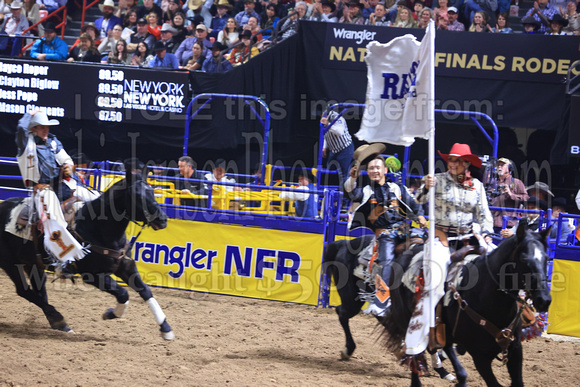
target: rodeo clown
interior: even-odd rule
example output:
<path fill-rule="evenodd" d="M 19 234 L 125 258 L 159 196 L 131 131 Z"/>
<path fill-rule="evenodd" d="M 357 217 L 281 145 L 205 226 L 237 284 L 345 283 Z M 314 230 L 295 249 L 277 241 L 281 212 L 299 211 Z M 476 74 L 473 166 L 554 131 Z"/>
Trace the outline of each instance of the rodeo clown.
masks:
<path fill-rule="evenodd" d="M 71 158 L 63 148 L 62 144 L 53 134 L 49 133 L 49 127 L 59 125 L 59 121 L 47 117 L 46 113 L 38 110 L 25 114 L 19 121 L 16 136 L 16 142 L 18 150 L 17 159 L 24 183 L 26 187 L 33 187 L 32 200 L 37 218 L 42 223 L 45 249 L 55 257 L 59 259 L 62 264 L 84 257 L 87 252 L 72 236 L 67 229 L 67 225 L 61 208 L 59 199 L 66 200 L 74 194 L 83 202 L 97 198 L 98 194 L 84 187 L 73 173 L 74 164 Z M 29 211 L 26 215 L 29 225 L 33 218 L 33 211 Z M 55 192 L 59 192 L 59 198 Z"/>
<path fill-rule="evenodd" d="M 377 239 L 377 257 L 369 266 L 371 277 L 375 282 L 375 293 L 373 298 L 368 300 L 370 305 L 364 313 L 371 313 L 377 316 L 384 316 L 390 301 L 390 294 L 388 286 L 392 273 L 391 265 L 394 258 L 396 245 L 404 241 L 406 237 L 406 219 L 417 215 L 420 226 L 426 225 L 422 207 L 414 200 L 405 187 L 386 179 L 385 159 L 380 154 L 386 150 L 385 145 L 378 143 L 368 145 L 363 145 L 354 152 L 355 163 L 350 171 L 350 175 L 344 184 L 345 191 L 352 201 L 361 203 L 354 211 L 348 225 L 349 229 L 364 226 L 373 230 Z M 368 160 L 367 171 L 370 184 L 363 187 L 357 187 L 357 179 L 360 173 L 360 169 Z"/>

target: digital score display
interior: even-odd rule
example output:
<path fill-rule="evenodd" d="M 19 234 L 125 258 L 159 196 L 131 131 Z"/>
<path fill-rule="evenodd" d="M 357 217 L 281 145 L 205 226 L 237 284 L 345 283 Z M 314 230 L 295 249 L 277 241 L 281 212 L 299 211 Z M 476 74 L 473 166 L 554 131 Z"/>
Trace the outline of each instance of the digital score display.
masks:
<path fill-rule="evenodd" d="M 571 105 L 569 123 L 569 140 L 568 144 L 569 154 L 572 157 L 580 157 L 580 95 L 572 95 L 571 98 Z"/>
<path fill-rule="evenodd" d="M 8 58 L 0 60 L 0 113 L 19 114 L 38 109 L 45 111 L 49 117 L 65 117 L 78 120 L 87 119 L 108 122 L 122 122 L 169 127 L 183 127 L 185 122 L 185 114 L 190 95 L 188 72 L 140 69 L 136 67 L 122 67 L 62 62 L 34 62 Z"/>

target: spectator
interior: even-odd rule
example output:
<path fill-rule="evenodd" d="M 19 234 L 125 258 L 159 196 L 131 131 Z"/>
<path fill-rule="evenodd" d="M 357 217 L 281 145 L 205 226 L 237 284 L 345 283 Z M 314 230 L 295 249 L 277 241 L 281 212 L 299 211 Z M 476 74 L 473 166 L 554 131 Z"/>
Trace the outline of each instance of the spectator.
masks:
<path fill-rule="evenodd" d="M 524 29 L 524 34 L 537 34 L 540 27 L 540 22 L 537 21 L 534 17 L 530 16 L 525 16 L 527 17 L 522 18 L 521 22 Z"/>
<path fill-rule="evenodd" d="M 138 42 L 145 42 L 151 51 L 155 42 L 155 37 L 148 32 L 148 26 L 146 20 L 140 17 L 137 22 L 137 32 L 131 35 L 130 42 L 128 46 L 128 52 L 135 52 Z"/>
<path fill-rule="evenodd" d="M 149 63 L 153 58 L 155 56 L 150 54 L 150 50 L 145 42 L 141 42 L 137 44 L 137 48 L 131 59 L 131 65 L 142 67 L 149 67 Z"/>
<path fill-rule="evenodd" d="M 181 12 L 177 12 L 173 17 L 171 24 L 173 28 L 175 28 L 177 32 L 174 36 L 173 39 L 177 47 L 186 39 L 189 31 L 185 25 L 185 15 Z"/>
<path fill-rule="evenodd" d="M 496 27 L 491 30 L 495 33 L 511 33 L 513 32 L 512 28 L 509 27 L 509 14 L 507 13 L 501 13 L 498 15 Z"/>
<path fill-rule="evenodd" d="M 296 3 L 295 10 L 289 13 L 289 17 L 284 23 L 279 31 L 282 35 L 281 40 L 285 39 L 295 34 L 297 30 L 298 26 L 298 20 L 306 20 L 307 5 L 304 1 L 300 1 Z"/>
<path fill-rule="evenodd" d="M 422 0 L 418 0 L 414 2 L 413 7 L 413 11 L 412 15 L 414 20 L 415 20 L 417 23 L 425 6 L 424 2 Z"/>
<path fill-rule="evenodd" d="M 266 9 L 265 17 L 262 17 L 262 25 L 261 23 L 262 33 L 264 38 L 269 39 L 273 34 L 276 28 L 277 24 L 280 19 L 277 15 L 277 7 L 273 4 L 269 4 Z"/>
<path fill-rule="evenodd" d="M 146 19 L 148 24 L 147 30 L 150 34 L 154 36 L 157 41 L 161 38 L 161 33 L 160 31 L 161 27 L 158 23 L 159 19 L 160 20 L 155 12 L 152 12 L 147 15 Z"/>
<path fill-rule="evenodd" d="M 23 0 L 24 5 L 22 9 L 22 13 L 26 16 L 30 24 L 33 25 L 41 20 L 40 13 L 40 9 L 39 4 L 37 4 L 36 0 Z M 44 36 L 44 31 L 43 27 L 40 22 L 36 27 L 33 28 L 34 34 L 38 36 Z"/>
<path fill-rule="evenodd" d="M 163 12 L 162 19 L 161 19 L 163 23 L 171 23 L 175 14 L 178 12 L 181 12 L 181 4 L 180 0 L 168 0 L 167 5 L 167 9 Z"/>
<path fill-rule="evenodd" d="M 556 197 L 553 202 L 552 209 L 552 218 L 553 222 L 557 222 L 558 218 L 560 213 L 566 213 L 567 202 L 564 197 Z M 562 241 L 566 241 L 570 233 L 574 231 L 575 229 L 572 218 L 564 218 L 562 221 L 562 227 L 560 239 Z M 555 223 L 552 227 L 550 238 L 557 238 L 558 230 L 557 223 Z"/>
<path fill-rule="evenodd" d="M 375 13 L 375 8 L 379 1 L 377 0 L 368 0 L 363 3 L 362 15 L 366 19 L 364 20 L 368 20 L 371 14 Z"/>
<path fill-rule="evenodd" d="M 160 7 L 156 4 L 155 4 L 153 0 L 143 0 L 142 5 L 138 6 L 137 9 L 137 15 L 138 19 L 144 19 L 152 12 L 156 13 L 158 17 L 158 20 L 162 20 L 162 11 Z"/>
<path fill-rule="evenodd" d="M 85 32 L 80 36 L 79 40 L 79 44 L 70 51 L 67 61 L 70 62 L 76 61 L 77 62 L 89 62 L 100 63 L 101 59 L 101 54 L 95 46 L 93 41 L 91 35 Z"/>
<path fill-rule="evenodd" d="M 207 58 L 204 62 L 202 67 L 202 71 L 209 73 L 224 73 L 231 70 L 233 68 L 231 64 L 227 59 L 222 56 L 222 52 L 228 48 L 217 41 L 211 46 L 211 56 Z"/>
<path fill-rule="evenodd" d="M 539 28 L 536 33 L 545 34 L 548 30 L 549 25 L 550 27 L 550 21 L 558 11 L 557 9 L 551 6 L 548 2 L 550 0 L 538 0 L 534 2 L 534 3 L 532 8 L 527 12 L 525 16 L 530 16 L 534 18 L 539 24 Z"/>
<path fill-rule="evenodd" d="M 115 16 L 119 17 L 121 20 L 125 20 L 128 13 L 132 11 L 136 5 L 137 4 L 137 0 L 119 0 L 117 9 L 115 13 Z M 135 18 L 136 22 L 137 18 Z"/>
<path fill-rule="evenodd" d="M 131 58 L 127 49 L 127 44 L 125 40 L 121 39 L 116 42 L 115 48 L 109 54 L 107 61 L 108 64 L 118 64 L 129 65 L 131 62 Z"/>
<path fill-rule="evenodd" d="M 378 3 L 374 8 L 374 12 L 370 14 L 368 19 L 366 23 L 367 25 L 384 26 L 390 26 L 390 21 L 386 14 L 386 9 L 384 3 Z"/>
<path fill-rule="evenodd" d="M 104 39 L 108 37 L 111 30 L 117 25 L 122 25 L 122 21 L 118 16 L 114 16 L 115 8 L 116 8 L 113 0 L 105 0 L 103 4 L 98 4 L 103 16 L 95 20 L 95 25 L 99 33 L 99 38 Z"/>
<path fill-rule="evenodd" d="M 155 57 L 150 61 L 148 66 L 151 68 L 158 68 L 179 69 L 179 63 L 175 55 L 167 52 L 167 48 L 165 46 L 162 41 L 156 41 L 153 51 L 155 53 Z"/>
<path fill-rule="evenodd" d="M 391 21 L 391 25 L 393 25 L 398 15 L 399 11 L 405 7 L 406 7 L 406 3 L 405 0 L 399 0 L 399 1 L 395 3 L 389 8 L 389 12 L 387 13 L 390 21 Z"/>
<path fill-rule="evenodd" d="M 235 44 L 239 42 L 239 38 L 238 25 L 234 17 L 229 17 L 226 23 L 226 27 L 218 33 L 217 41 L 231 49 Z"/>
<path fill-rule="evenodd" d="M 563 17 L 569 21 L 568 26 L 563 30 L 576 35 L 580 34 L 580 16 L 577 11 L 577 5 L 576 0 L 569 0 L 567 3 L 566 10 L 562 9 L 560 11 Z"/>
<path fill-rule="evenodd" d="M 191 71 L 200 70 L 205 62 L 206 58 L 203 54 L 203 47 L 201 42 L 197 42 L 193 44 L 192 51 L 192 57 L 183 68 Z"/>
<path fill-rule="evenodd" d="M 449 7 L 447 13 L 448 20 L 447 23 L 446 29 L 450 31 L 465 31 L 465 25 L 457 20 L 458 18 L 458 9 L 455 7 Z"/>
<path fill-rule="evenodd" d="M 187 156 L 181 156 L 178 161 L 179 174 L 178 177 L 184 179 L 188 179 L 205 180 L 202 174 L 195 169 L 195 163 L 191 157 Z M 208 193 L 202 182 L 193 182 L 189 180 L 180 180 L 182 179 L 176 181 L 175 186 L 176 190 L 180 190 L 182 194 L 204 195 Z M 182 199 L 180 204 L 185 205 L 192 206 L 196 204 L 196 199 Z"/>
<path fill-rule="evenodd" d="M 28 29 L 29 25 L 28 19 L 22 14 L 22 2 L 15 0 L 10 5 L 10 14 L 5 16 L 4 20 L 0 26 L 0 33 L 11 35 L 22 35 L 24 30 Z M 20 38 L 8 37 L 3 37 L 6 43 L 6 47 L 0 50 L 0 54 L 11 55 L 12 49 L 15 40 Z M 24 35 L 30 35 L 28 32 Z"/>
<path fill-rule="evenodd" d="M 135 32 L 137 31 L 137 22 L 138 18 L 137 13 L 136 11 L 132 9 L 127 12 L 124 19 L 123 24 L 124 28 L 128 28 Z"/>
<path fill-rule="evenodd" d="M 321 9 L 320 13 L 314 11 L 313 14 L 309 19 L 315 21 L 328 22 L 334 22 L 332 23 L 338 22 L 338 18 L 335 15 L 336 8 L 335 4 L 327 0 L 323 0 L 320 4 Z"/>
<path fill-rule="evenodd" d="M 212 17 L 210 10 L 213 4 L 214 0 L 188 0 L 188 6 L 189 10 L 187 11 L 186 18 L 193 21 L 196 18 L 205 25 L 207 26 L 211 25 Z M 200 23 L 198 21 L 195 26 Z"/>
<path fill-rule="evenodd" d="M 498 159 L 497 173 L 498 177 L 497 184 L 498 195 L 492 200 L 492 206 L 498 207 L 518 209 L 523 203 L 527 201 L 529 197 L 522 181 L 513 177 L 513 165 L 510 159 L 504 158 Z M 495 232 L 499 232 L 502 228 L 504 215 L 509 216 L 518 216 L 513 212 L 493 210 L 492 214 L 494 219 L 494 228 Z M 517 222 L 511 218 L 506 225 L 512 228 Z"/>
<path fill-rule="evenodd" d="M 340 23 L 357 24 L 361 25 L 364 24 L 364 18 L 362 14 L 362 10 L 365 6 L 357 0 L 350 0 L 347 4 L 347 10 L 343 10 L 343 15 L 339 21 Z"/>
<path fill-rule="evenodd" d="M 235 18 L 239 26 L 243 28 L 248 22 L 250 17 L 253 16 L 257 19 L 259 25 L 260 18 L 259 14 L 255 10 L 255 0 L 244 0 L 244 11 L 237 14 Z"/>
<path fill-rule="evenodd" d="M 485 15 L 486 22 L 492 25 L 496 25 L 495 17 L 495 13 L 498 7 L 498 0 L 468 0 L 465 4 L 465 9 L 464 9 L 466 20 L 472 20 L 476 12 L 483 12 Z"/>
<path fill-rule="evenodd" d="M 42 61 L 51 60 L 63 61 L 67 58 L 68 52 L 68 46 L 62 39 L 57 36 L 54 23 L 50 22 L 47 22 L 44 27 L 45 33 L 44 37 L 37 40 L 33 45 L 30 54 L 32 58 Z"/>
<path fill-rule="evenodd" d="M 392 25 L 393 27 L 406 28 L 412 28 L 416 27 L 416 24 L 411 15 L 411 13 L 410 9 L 405 6 L 398 10 L 397 16 L 395 21 Z"/>
<path fill-rule="evenodd" d="M 439 21 L 441 17 L 445 19 L 445 23 L 449 20 L 447 15 L 448 11 L 448 0 L 439 0 L 438 3 L 438 7 L 433 10 L 434 15 L 434 19 L 436 23 L 436 27 L 437 26 L 439 25 Z"/>
<path fill-rule="evenodd" d="M 550 31 L 546 32 L 547 35 L 568 35 L 568 33 L 562 29 L 568 25 L 568 19 L 567 19 L 563 17 L 559 14 L 555 14 L 550 21 Z"/>
<path fill-rule="evenodd" d="M 259 54 L 259 50 L 255 46 L 251 46 L 252 40 L 251 32 L 248 30 L 244 30 L 241 34 L 241 44 L 236 45 L 230 53 L 228 57 L 229 60 L 233 66 L 238 66 L 245 63 L 250 59 L 255 56 Z"/>
<path fill-rule="evenodd" d="M 67 5 L 68 0 L 42 0 L 39 4 L 41 10 L 47 10 L 48 12 L 49 13 L 53 13 L 51 12 L 55 11 L 61 7 Z"/>
<path fill-rule="evenodd" d="M 354 150 L 353 142 L 345 119 L 341 117 L 329 128 L 326 127 L 339 116 L 336 112 L 332 111 L 327 116 L 323 115 L 320 122 L 327 129 L 324 135 L 323 149 L 322 150 L 324 158 L 327 158 L 327 169 L 335 168 L 339 171 L 340 181 L 341 188 L 343 183 L 348 177 L 350 170 L 350 164 L 353 158 Z"/>
<path fill-rule="evenodd" d="M 192 47 L 195 42 L 202 42 L 204 49 L 204 56 L 208 56 L 208 51 L 207 47 L 211 47 L 211 42 L 206 39 L 208 34 L 207 31 L 207 27 L 203 24 L 199 24 L 196 28 L 195 33 L 195 37 L 190 37 L 185 39 L 179 46 L 176 52 L 177 58 L 180 64 L 185 65 L 192 56 Z"/>
<path fill-rule="evenodd" d="M 432 20 L 434 15 L 432 10 L 430 8 L 426 7 L 421 11 L 419 19 L 417 22 L 417 28 L 424 29 L 428 26 L 430 21 Z M 437 28 L 440 29 L 449 29 L 449 20 L 447 23 L 443 23 L 439 24 Z M 448 18 L 449 16 L 449 10 L 448 12 Z"/>
<path fill-rule="evenodd" d="M 263 38 L 259 24 L 258 19 L 252 16 L 249 19 L 245 26 L 243 26 L 242 30 L 249 30 L 252 34 L 252 36 L 254 40 L 254 42 L 258 42 L 262 40 Z"/>
<path fill-rule="evenodd" d="M 530 230 L 535 231 L 539 229 L 541 219 L 539 213 L 527 213 L 527 215 L 519 220 L 518 224 L 510 228 L 502 229 L 500 233 L 505 239 L 513 235 L 517 229 L 519 222 L 526 222 Z M 546 202 L 532 195 L 525 204 L 525 208 L 528 210 L 542 211 L 546 211 L 548 207 Z"/>
<path fill-rule="evenodd" d="M 548 202 L 550 197 L 554 197 L 554 195 L 550 190 L 548 184 L 547 184 L 543 182 L 535 182 L 533 185 L 526 187 L 526 190 L 530 196 L 533 196 L 538 198 L 543 201 Z"/>
<path fill-rule="evenodd" d="M 231 15 L 227 13 L 233 9 L 232 5 L 226 0 L 219 0 L 216 5 L 217 9 L 217 13 L 212 19 L 210 27 L 210 33 L 212 37 L 216 38 L 219 32 L 225 28 L 227 21 Z"/>
<path fill-rule="evenodd" d="M 109 30 L 108 35 L 105 39 L 102 40 L 98 47 L 98 51 L 102 54 L 106 54 L 112 52 L 115 48 L 118 41 L 122 39 L 121 37 L 123 29 L 122 25 L 117 25 L 111 30 Z"/>
<path fill-rule="evenodd" d="M 474 14 L 472 22 L 469 28 L 470 33 L 471 32 L 491 32 L 491 28 L 487 22 L 486 15 L 486 13 L 482 11 L 478 11 L 474 13 Z"/>
<path fill-rule="evenodd" d="M 160 30 L 160 39 L 159 41 L 163 43 L 166 48 L 168 52 L 173 54 L 177 50 L 178 46 L 174 41 L 174 37 L 177 32 L 177 30 L 168 23 L 164 23 Z"/>
<path fill-rule="evenodd" d="M 295 216 L 302 218 L 314 218 L 318 216 L 317 199 L 317 195 L 308 193 L 311 191 L 316 191 L 313 183 L 316 179 L 310 170 L 302 170 L 298 177 L 299 184 L 296 189 L 303 192 L 297 192 L 283 191 L 279 193 L 279 198 L 286 200 L 295 200 L 295 210 L 296 208 Z"/>

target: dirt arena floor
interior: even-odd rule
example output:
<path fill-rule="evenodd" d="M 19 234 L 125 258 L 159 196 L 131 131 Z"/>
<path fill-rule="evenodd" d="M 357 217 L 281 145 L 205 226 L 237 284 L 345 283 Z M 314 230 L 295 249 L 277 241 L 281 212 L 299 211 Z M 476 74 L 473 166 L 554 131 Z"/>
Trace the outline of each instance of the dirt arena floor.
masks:
<path fill-rule="evenodd" d="M 333 309 L 322 309 L 309 306 L 154 288 L 154 293 L 175 331 L 176 340 L 168 343 L 162 339 L 147 306 L 131 291 L 131 304 L 125 319 L 104 322 L 100 316 L 106 308 L 114 306 L 114 298 L 85 285 L 56 282 L 49 287 L 49 300 L 67 319 L 76 334 L 67 334 L 51 330 L 44 316 L 37 307 L 16 296 L 11 281 L 1 272 L 0 279 L 0 386 L 99 386 L 103 385 L 134 386 L 358 386 L 368 385 L 409 386 L 409 375 L 377 342 L 374 319 L 361 315 L 352 319 L 352 330 L 359 347 L 350 361 L 339 361 L 339 351 L 344 345 L 343 333 Z M 580 343 L 576 341 L 563 341 L 564 337 L 537 339 L 524 343 L 524 380 L 528 386 L 580 385 Z M 484 385 L 467 355 L 463 359 L 470 375 L 470 386 Z M 450 386 L 448 382 L 433 376 L 422 378 L 424 386 Z M 509 379 L 504 367 L 495 361 L 494 369 L 503 385 L 509 385 Z"/>

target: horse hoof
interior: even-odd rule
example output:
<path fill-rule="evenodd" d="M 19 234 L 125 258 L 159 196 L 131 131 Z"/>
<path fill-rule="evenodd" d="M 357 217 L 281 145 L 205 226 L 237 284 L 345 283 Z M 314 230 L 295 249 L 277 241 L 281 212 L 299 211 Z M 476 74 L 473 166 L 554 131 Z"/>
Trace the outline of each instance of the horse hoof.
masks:
<path fill-rule="evenodd" d="M 109 320 L 118 318 L 114 313 L 114 309 L 112 308 L 108 308 L 106 312 L 103 313 L 102 318 L 104 320 Z"/>
<path fill-rule="evenodd" d="M 166 340 L 169 341 L 176 339 L 173 331 L 168 331 L 170 332 L 161 332 L 161 337 Z"/>
<path fill-rule="evenodd" d="M 443 379 L 449 381 L 455 381 L 456 379 L 454 375 L 448 372 L 445 368 L 441 367 L 439 368 L 435 368 L 433 369 L 437 372 L 441 379 Z"/>
<path fill-rule="evenodd" d="M 344 349 L 340 351 L 340 354 L 341 360 L 346 361 L 350 359 L 351 357 L 352 356 L 348 354 L 348 352 L 347 348 L 344 348 Z"/>
<path fill-rule="evenodd" d="M 63 332 L 71 334 L 76 334 L 71 328 L 67 326 L 68 327 L 66 327 L 63 329 L 62 330 Z"/>

